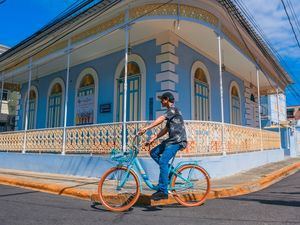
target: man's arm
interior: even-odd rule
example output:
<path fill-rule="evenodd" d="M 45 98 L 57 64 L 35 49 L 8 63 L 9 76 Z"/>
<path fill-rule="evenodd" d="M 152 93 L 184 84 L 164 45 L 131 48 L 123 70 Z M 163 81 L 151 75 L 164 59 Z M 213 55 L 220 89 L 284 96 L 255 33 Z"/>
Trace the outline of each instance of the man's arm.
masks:
<path fill-rule="evenodd" d="M 140 129 L 141 130 L 137 133 L 140 135 L 144 134 L 146 131 L 151 129 L 155 127 L 164 122 L 165 118 L 165 115 L 164 117 L 163 115 L 159 117 L 149 125 Z"/>
<path fill-rule="evenodd" d="M 157 139 L 165 135 L 168 131 L 167 127 L 164 127 L 158 134 L 152 135 L 150 139 L 147 144 L 148 145 L 149 145 Z"/>
<path fill-rule="evenodd" d="M 165 127 L 156 135 L 156 139 L 157 139 L 165 135 L 168 131 L 167 127 Z"/>

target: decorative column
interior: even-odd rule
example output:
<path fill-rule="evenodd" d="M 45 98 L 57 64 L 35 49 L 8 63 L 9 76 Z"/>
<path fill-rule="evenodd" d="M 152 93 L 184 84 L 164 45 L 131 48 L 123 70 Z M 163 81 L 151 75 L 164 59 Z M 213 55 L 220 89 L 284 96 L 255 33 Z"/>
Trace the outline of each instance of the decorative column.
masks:
<path fill-rule="evenodd" d="M 258 87 L 255 87 L 252 83 L 245 80 L 244 83 L 245 90 L 244 88 L 245 105 L 246 113 L 245 112 L 246 121 L 246 125 L 248 126 L 255 127 L 255 128 L 259 127 L 259 107 L 257 103 L 258 103 Z M 258 71 L 255 72 L 258 73 Z"/>
<path fill-rule="evenodd" d="M 23 144 L 23 149 L 22 153 L 24 154 L 26 151 L 26 134 L 28 127 L 28 115 L 29 109 L 30 93 L 31 82 L 32 74 L 32 57 L 30 57 L 29 62 L 29 67 L 28 65 L 29 71 L 29 79 L 28 84 L 27 97 L 26 102 L 25 123 L 24 139 Z"/>
<path fill-rule="evenodd" d="M 176 54 L 176 49 L 178 46 L 178 40 L 177 36 L 172 33 L 170 30 L 159 35 L 156 40 L 156 45 L 160 47 L 160 53 L 156 57 L 156 64 L 160 64 L 160 72 L 156 74 L 156 82 L 160 83 L 160 90 L 156 92 L 156 101 L 158 101 L 157 96 L 158 96 L 167 91 L 172 93 L 174 95 L 175 101 L 179 101 L 179 95 L 176 89 L 176 85 L 179 81 L 179 77 L 176 71 L 176 66 L 179 62 L 178 56 Z M 157 117 L 163 114 L 165 110 L 162 108 L 156 111 L 156 117 Z"/>

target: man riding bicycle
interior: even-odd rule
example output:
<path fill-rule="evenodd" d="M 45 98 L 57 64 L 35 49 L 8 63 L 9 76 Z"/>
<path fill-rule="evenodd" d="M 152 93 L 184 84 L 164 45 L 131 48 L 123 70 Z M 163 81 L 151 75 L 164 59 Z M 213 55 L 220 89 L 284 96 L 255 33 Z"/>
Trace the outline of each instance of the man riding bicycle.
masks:
<path fill-rule="evenodd" d="M 158 163 L 160 168 L 160 172 L 158 186 L 158 191 L 151 195 L 153 200 L 168 199 L 168 181 L 169 161 L 176 155 L 177 151 L 187 147 L 187 141 L 185 128 L 184 123 L 182 116 L 180 112 L 174 105 L 175 100 L 173 94 L 169 92 L 165 92 L 164 94 L 158 97 L 161 101 L 162 106 L 167 108 L 167 111 L 148 126 L 141 128 L 137 134 L 142 135 L 147 131 L 161 124 L 166 120 L 166 125 L 159 133 L 152 136 L 147 144 L 150 144 L 167 133 L 169 134 L 169 138 L 168 138 L 161 143 L 150 151 L 150 155 L 154 161 Z"/>

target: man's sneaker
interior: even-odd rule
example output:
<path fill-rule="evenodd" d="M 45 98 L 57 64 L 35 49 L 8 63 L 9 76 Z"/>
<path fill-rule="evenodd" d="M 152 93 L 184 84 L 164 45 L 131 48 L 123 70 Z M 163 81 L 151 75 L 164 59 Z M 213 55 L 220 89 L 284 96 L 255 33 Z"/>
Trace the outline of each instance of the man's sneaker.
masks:
<path fill-rule="evenodd" d="M 151 199 L 155 201 L 161 200 L 164 199 L 168 199 L 168 194 L 165 193 L 159 190 L 159 191 L 156 192 L 152 194 Z"/>

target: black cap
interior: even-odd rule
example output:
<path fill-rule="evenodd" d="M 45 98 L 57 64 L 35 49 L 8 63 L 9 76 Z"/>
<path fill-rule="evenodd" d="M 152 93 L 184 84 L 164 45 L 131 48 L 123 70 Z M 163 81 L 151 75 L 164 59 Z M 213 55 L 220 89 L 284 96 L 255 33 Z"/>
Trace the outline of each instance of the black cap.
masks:
<path fill-rule="evenodd" d="M 166 99 L 173 103 L 174 103 L 175 98 L 174 97 L 172 93 L 170 92 L 166 92 L 161 95 L 157 97 L 160 99 Z"/>

